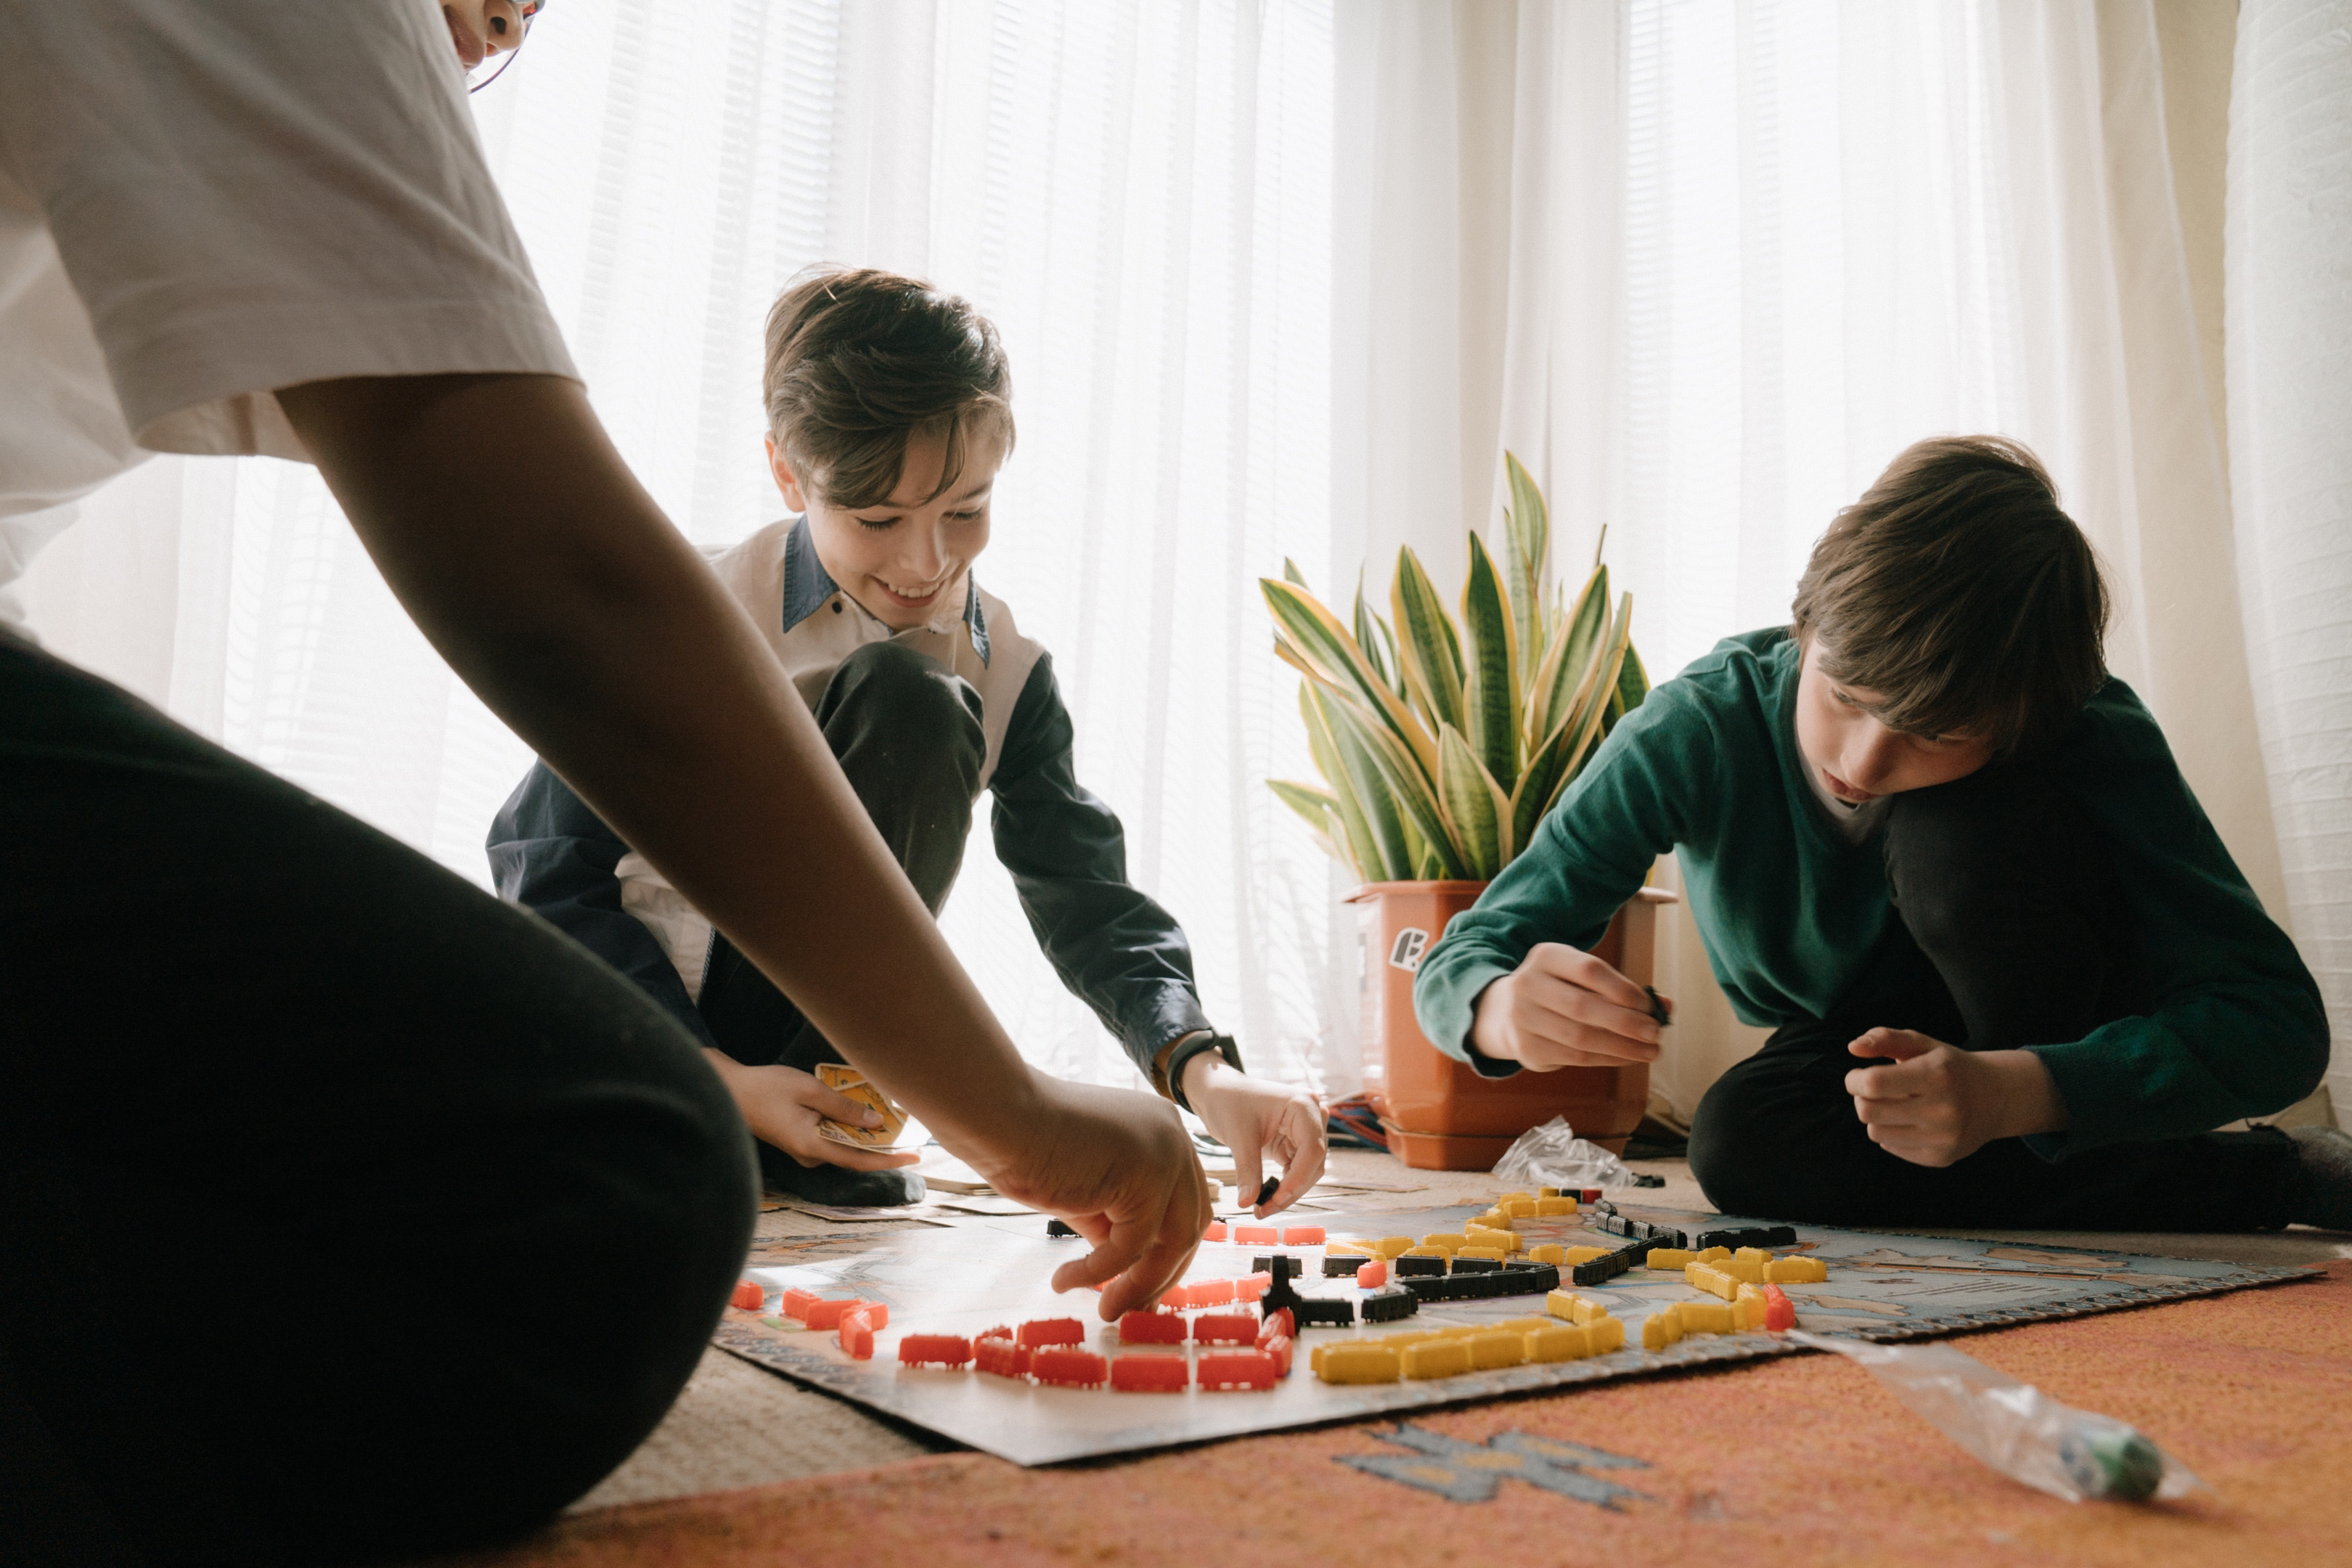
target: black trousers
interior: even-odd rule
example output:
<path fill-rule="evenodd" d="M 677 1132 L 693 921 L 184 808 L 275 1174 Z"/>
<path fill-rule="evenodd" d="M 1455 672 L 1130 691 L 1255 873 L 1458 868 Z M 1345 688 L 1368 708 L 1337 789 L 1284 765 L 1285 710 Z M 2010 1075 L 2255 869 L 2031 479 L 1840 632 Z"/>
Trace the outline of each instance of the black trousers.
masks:
<path fill-rule="evenodd" d="M 457 1546 L 530 1528 L 597 1481 L 653 1428 L 693 1369 L 746 1250 L 756 1195 L 748 1137 L 727 1095 L 688 1035 L 622 977 L 551 930 L 347 816 L 203 741 L 105 682 L 0 636 L 0 1562 L 325 1562 Z"/>
<path fill-rule="evenodd" d="M 1710 1088 L 1693 1120 L 1691 1167 L 1710 1200 L 1730 1214 L 1844 1226 L 2233 1231 L 2284 1226 L 2295 1152 L 2284 1135 L 2269 1129 L 2107 1146 L 2050 1163 L 2015 1139 L 1998 1140 L 1946 1169 L 1905 1162 L 1871 1142 L 1843 1084 L 1848 1071 L 1868 1064 L 1847 1054 L 1848 1043 L 1873 1026 L 1908 1028 L 1971 1050 L 2006 1049 L 2079 1039 L 2105 1022 L 2147 1012 L 2151 989 L 2135 945 L 2130 913 L 2096 831 L 2059 792 L 2024 768 L 2001 763 L 1955 783 L 1895 796 L 1885 830 L 1884 852 L 1898 921 L 1864 973 L 1824 1017 L 1787 1026 Z"/>
<path fill-rule="evenodd" d="M 864 645 L 840 664 L 813 713 L 868 816 L 934 917 L 942 909 L 961 868 L 986 752 L 982 699 L 971 685 L 925 656 L 893 641 Z M 808 1072 L 820 1063 L 843 1061 L 841 1054 L 771 981 L 721 935 L 715 936 L 697 1006 L 720 1049 L 746 1065 L 784 1064 Z M 756 1148 L 761 1166 L 788 1187 L 799 1166 L 790 1154 L 761 1142 Z"/>

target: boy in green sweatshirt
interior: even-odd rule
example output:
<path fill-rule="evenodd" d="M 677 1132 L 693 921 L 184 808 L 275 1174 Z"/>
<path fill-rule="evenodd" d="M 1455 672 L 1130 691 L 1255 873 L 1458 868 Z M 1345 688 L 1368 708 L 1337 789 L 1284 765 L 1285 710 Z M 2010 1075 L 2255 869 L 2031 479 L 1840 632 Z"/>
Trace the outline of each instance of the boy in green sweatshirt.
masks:
<path fill-rule="evenodd" d="M 1711 1201 L 1729 1213 L 1832 1224 L 2231 1230 L 2306 1223 L 2352 1229 L 2352 1139 L 2332 1129 L 2212 1133 L 2224 1121 L 2274 1112 L 2309 1092 L 2326 1068 L 2329 1036 L 2316 987 L 2285 933 L 2266 916 L 2198 805 L 2147 709 L 2103 666 L 2107 598 L 2095 556 L 2033 455 L 2009 440 L 1977 437 L 1924 441 L 1906 450 L 1819 542 L 1795 596 L 1793 624 L 1728 638 L 1627 715 L 1542 825 L 1534 842 L 1446 931 L 1418 973 L 1415 1009 L 1431 1040 L 1486 1075 L 1656 1059 L 1660 1031 L 1643 991 L 1586 952 L 1658 855 L 1675 850 L 1714 972 L 1741 1018 L 1777 1029 L 1763 1049 L 1719 1079 L 1694 1116 L 1691 1166 Z"/>

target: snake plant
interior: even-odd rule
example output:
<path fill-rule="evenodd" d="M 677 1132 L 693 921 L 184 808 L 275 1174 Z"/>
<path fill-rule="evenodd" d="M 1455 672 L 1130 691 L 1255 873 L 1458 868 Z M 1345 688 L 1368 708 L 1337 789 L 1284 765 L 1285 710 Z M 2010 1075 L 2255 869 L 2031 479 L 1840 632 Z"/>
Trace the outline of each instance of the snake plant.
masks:
<path fill-rule="evenodd" d="M 1571 605 L 1549 576 L 1549 521 L 1542 493 L 1514 455 L 1505 454 L 1510 497 L 1500 565 L 1474 531 L 1457 626 L 1412 549 L 1401 550 L 1386 619 L 1366 604 L 1360 582 L 1349 627 L 1316 598 L 1289 562 L 1283 580 L 1260 580 L 1276 627 L 1276 653 L 1301 672 L 1300 707 L 1323 787 L 1287 780 L 1268 781 L 1275 794 L 1308 823 L 1323 847 L 1365 881 L 1491 879 L 1529 843 L 1538 825 L 1620 717 L 1644 700 L 1649 681 L 1630 640 L 1631 595 L 1611 605 L 1607 569 L 1598 562 Z"/>

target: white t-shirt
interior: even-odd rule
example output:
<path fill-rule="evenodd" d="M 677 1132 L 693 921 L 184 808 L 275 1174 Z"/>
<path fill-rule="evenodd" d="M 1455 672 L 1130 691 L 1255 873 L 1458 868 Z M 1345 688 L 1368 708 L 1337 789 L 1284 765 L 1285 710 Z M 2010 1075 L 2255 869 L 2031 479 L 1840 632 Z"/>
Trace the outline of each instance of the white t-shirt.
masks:
<path fill-rule="evenodd" d="M 12 619 L 7 586 L 61 523 L 58 509 L 156 451 L 308 458 L 273 395 L 277 388 L 337 377 L 447 373 L 575 373 L 480 153 L 454 47 L 432 0 L 0 0 L 0 626 Z"/>

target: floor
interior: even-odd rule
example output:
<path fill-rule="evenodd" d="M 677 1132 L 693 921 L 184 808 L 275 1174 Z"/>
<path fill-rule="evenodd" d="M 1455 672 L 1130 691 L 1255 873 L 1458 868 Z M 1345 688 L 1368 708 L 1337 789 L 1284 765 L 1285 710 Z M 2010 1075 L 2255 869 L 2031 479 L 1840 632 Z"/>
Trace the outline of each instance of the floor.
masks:
<path fill-rule="evenodd" d="M 666 1420 L 623 1466 L 575 1505 L 573 1511 L 860 1469 L 955 1447 L 711 1349 Z M 1995 1238 L 2263 1264 L 2290 1264 L 2352 1258 L 2352 1237 L 2297 1229 L 2252 1235 L 2161 1235 L 2140 1237 L 2050 1232 L 1969 1233 Z M 1415 1183 L 1419 1191 L 1381 1195 L 1381 1202 L 1412 1210 L 1487 1199 L 1496 1188 L 1488 1173 L 1410 1172 L 1383 1154 L 1362 1151 L 1333 1151 L 1330 1178 Z M 1642 1191 L 1639 1197 L 1666 1206 L 1711 1211 L 1682 1162 L 1635 1162 L 1633 1169 L 1664 1178 L 1664 1187 Z M 829 1222 L 791 1210 L 778 1209 L 761 1215 L 759 1236 L 778 1237 L 823 1230 Z M 1367 1206 L 1351 1195 L 1350 1207 Z"/>

